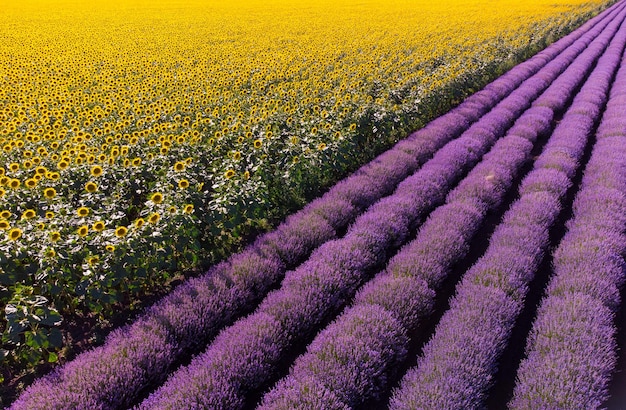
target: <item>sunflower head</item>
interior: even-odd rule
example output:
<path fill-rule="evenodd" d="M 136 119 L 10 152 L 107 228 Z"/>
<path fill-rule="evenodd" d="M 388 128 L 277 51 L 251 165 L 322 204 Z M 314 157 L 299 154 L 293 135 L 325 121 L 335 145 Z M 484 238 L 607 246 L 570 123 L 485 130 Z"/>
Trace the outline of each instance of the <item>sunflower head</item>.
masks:
<path fill-rule="evenodd" d="M 53 188 L 47 188 L 45 189 L 44 190 L 44 196 L 45 198 L 50 199 L 54 198 L 56 195 L 56 190 Z"/>
<path fill-rule="evenodd" d="M 15 241 L 20 238 L 22 234 L 22 230 L 18 228 L 14 228 L 10 230 L 8 234 L 9 239 Z"/>
<path fill-rule="evenodd" d="M 115 235 L 120 238 L 125 237 L 128 231 L 127 227 L 123 226 L 118 226 L 115 231 Z"/>
<path fill-rule="evenodd" d="M 85 184 L 85 190 L 90 193 L 92 193 L 96 192 L 98 188 L 97 184 L 91 181 L 90 181 Z"/>
<path fill-rule="evenodd" d="M 149 223 L 154 224 L 155 224 L 159 221 L 160 217 L 160 214 L 158 213 L 154 213 L 150 215 L 148 219 Z"/>
<path fill-rule="evenodd" d="M 80 237 L 85 237 L 88 233 L 89 229 L 87 225 L 83 225 L 78 228 L 77 233 Z"/>
<path fill-rule="evenodd" d="M 97 221 L 92 225 L 92 229 L 97 232 L 100 232 L 104 230 L 105 228 L 105 223 L 102 221 Z"/>
<path fill-rule="evenodd" d="M 85 207 L 79 207 L 77 210 L 77 215 L 81 217 L 85 217 L 89 215 L 89 208 Z"/>
<path fill-rule="evenodd" d="M 155 204 L 159 204 L 163 202 L 164 197 L 162 193 L 158 192 L 155 193 L 151 195 L 151 201 L 155 203 Z"/>

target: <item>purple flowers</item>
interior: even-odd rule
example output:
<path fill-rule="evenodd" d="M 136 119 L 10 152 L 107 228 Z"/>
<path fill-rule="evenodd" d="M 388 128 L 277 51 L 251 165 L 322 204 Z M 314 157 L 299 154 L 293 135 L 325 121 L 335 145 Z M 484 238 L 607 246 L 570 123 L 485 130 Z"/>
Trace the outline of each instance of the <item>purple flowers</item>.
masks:
<path fill-rule="evenodd" d="M 409 371 L 392 397 L 391 408 L 475 408 L 483 406 L 486 395 L 498 368 L 498 360 L 505 348 L 523 304 L 529 285 L 549 244 L 549 231 L 562 208 L 562 203 L 582 156 L 592 127 L 589 121 L 588 126 L 574 129 L 565 125 L 558 126 L 530 174 L 524 178 L 519 190 L 520 197 L 507 212 L 491 238 L 487 251 L 465 275 L 433 336 L 424 348 L 417 366 Z M 552 347 L 550 337 L 541 338 L 542 345 L 532 345 L 539 336 L 532 336 L 529 342 L 547 362 L 526 365 L 523 386 L 516 389 L 519 408 L 588 408 L 600 406 L 603 397 L 598 393 L 585 401 L 579 395 L 562 402 L 574 388 L 566 387 L 564 391 L 554 392 L 563 386 L 576 385 L 584 395 L 598 388 L 574 375 L 582 369 L 581 359 L 573 360 L 567 351 L 573 346 L 584 346 L 583 332 L 577 332 L 578 340 L 556 345 L 549 355 L 545 353 Z M 623 12 L 593 44 L 605 44 L 600 47 L 590 46 L 578 59 L 591 67 L 594 60 L 587 56 L 604 52 L 597 65 L 573 103 L 573 109 L 588 99 L 588 93 L 608 94 L 609 82 L 605 81 L 618 68 L 626 41 L 626 33 L 616 31 L 624 18 Z M 582 297 L 577 295 L 563 302 L 567 305 L 553 317 L 541 319 L 535 332 L 554 335 L 554 339 L 568 338 L 578 326 L 569 320 L 576 308 L 582 305 Z M 596 341 L 585 346 L 598 354 L 588 362 L 589 379 L 598 372 L 606 379 L 610 371 L 611 345 Z M 581 315 L 581 322 L 589 324 L 587 330 L 603 340 L 611 339 L 610 314 L 591 311 Z M 535 104 L 553 109 L 561 107 L 552 86 Z M 578 65 L 572 64 L 562 76 L 568 76 L 572 70 L 578 82 L 584 78 Z M 571 161 L 562 162 L 557 169 L 552 164 L 558 153 L 567 153 Z M 578 83 L 554 81 L 554 86 L 561 92 L 565 84 L 573 91 Z M 562 321 L 563 327 L 556 333 L 553 320 Z M 560 124 L 567 124 L 570 119 L 568 110 Z M 554 360 L 552 355 L 562 351 L 562 360 Z M 571 114 L 576 118 L 580 113 L 578 109 Z M 566 100 L 569 94 L 561 94 L 561 100 Z M 603 51 L 609 39 L 612 45 Z M 563 376 L 555 379 L 553 372 Z M 543 96 L 549 96 L 547 105 Z M 565 370 L 555 366 L 565 366 Z"/>
<path fill-rule="evenodd" d="M 554 254 L 554 271 L 527 342 L 526 355 L 519 368 L 511 408 L 598 408 L 608 399 L 608 386 L 616 362 L 615 313 L 620 303 L 620 291 L 625 279 L 626 266 L 623 255 L 626 251 L 626 127 L 615 127 L 615 119 L 621 118 L 626 108 L 626 71 L 622 66 L 612 87 L 609 101 L 597 134 L 597 141 L 574 204 L 573 218 L 568 224 L 569 229 Z M 614 58 L 619 59 L 620 50 L 616 49 Z"/>

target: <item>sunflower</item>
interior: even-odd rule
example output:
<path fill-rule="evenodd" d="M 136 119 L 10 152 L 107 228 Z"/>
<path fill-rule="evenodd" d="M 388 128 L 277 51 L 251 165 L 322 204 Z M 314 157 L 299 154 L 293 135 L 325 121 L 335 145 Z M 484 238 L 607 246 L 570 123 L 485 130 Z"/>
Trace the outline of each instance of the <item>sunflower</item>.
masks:
<path fill-rule="evenodd" d="M 99 261 L 100 260 L 99 256 L 91 256 L 87 258 L 87 263 L 91 266 L 92 266 L 96 265 Z"/>
<path fill-rule="evenodd" d="M 49 237 L 52 242 L 57 242 L 59 239 L 60 241 L 61 236 L 60 232 L 56 231 L 52 232 L 51 232 Z"/>
<path fill-rule="evenodd" d="M 105 228 L 105 223 L 102 221 L 97 221 L 92 225 L 92 229 L 97 232 L 100 232 L 104 230 Z"/>
<path fill-rule="evenodd" d="M 258 139 L 254 141 L 253 145 L 255 149 L 257 149 L 261 148 L 263 143 L 262 144 L 262 140 Z"/>
<path fill-rule="evenodd" d="M 89 229 L 87 225 L 81 225 L 77 230 L 77 234 L 82 237 L 85 237 L 88 233 L 88 231 Z"/>
<path fill-rule="evenodd" d="M 156 204 L 159 204 L 163 202 L 164 197 L 162 193 L 158 192 L 157 192 L 151 195 L 151 201 Z"/>
<path fill-rule="evenodd" d="M 194 208 L 195 207 L 191 204 L 186 204 L 183 209 L 183 212 L 186 214 L 191 214 L 193 212 Z"/>
<path fill-rule="evenodd" d="M 85 207 L 81 207 L 77 209 L 77 215 L 81 217 L 85 217 L 89 215 L 89 208 Z"/>
<path fill-rule="evenodd" d="M 9 187 L 13 189 L 18 189 L 21 184 L 21 182 L 17 179 L 12 179 L 9 183 Z"/>
<path fill-rule="evenodd" d="M 4 210 L 0 212 L 0 218 L 7 219 L 11 217 L 12 215 L 12 213 L 11 212 L 7 210 Z"/>
<path fill-rule="evenodd" d="M 189 187 L 189 181 L 185 179 L 183 179 L 178 182 L 178 187 L 182 189 L 185 189 Z"/>
<path fill-rule="evenodd" d="M 145 222 L 146 221 L 142 218 L 139 218 L 134 221 L 134 226 L 137 228 L 139 228 L 143 226 Z"/>
<path fill-rule="evenodd" d="M 148 221 L 148 222 L 152 224 L 156 224 L 159 220 L 160 218 L 160 214 L 158 213 L 153 213 L 149 216 Z"/>
<path fill-rule="evenodd" d="M 101 176 L 103 173 L 103 169 L 101 166 L 97 165 L 91 168 L 91 172 L 90 170 L 92 176 L 97 177 Z"/>
<path fill-rule="evenodd" d="M 231 169 L 230 169 L 226 171 L 224 175 L 226 179 L 229 179 L 235 176 L 235 171 Z"/>
<path fill-rule="evenodd" d="M 31 209 L 27 209 L 22 215 L 22 219 L 30 219 L 35 217 L 36 215 L 36 214 L 35 210 Z"/>
<path fill-rule="evenodd" d="M 120 238 L 125 237 L 128 231 L 128 229 L 124 226 L 118 226 L 115 231 L 115 235 Z"/>
<path fill-rule="evenodd" d="M 90 193 L 93 193 L 97 191 L 98 189 L 98 188 L 97 184 L 91 181 L 90 181 L 85 184 L 85 190 Z"/>
<path fill-rule="evenodd" d="M 44 190 L 44 196 L 45 198 L 50 199 L 54 198 L 56 195 L 56 190 L 53 188 L 47 188 L 45 189 Z"/>
<path fill-rule="evenodd" d="M 8 234 L 9 239 L 14 241 L 20 238 L 22 234 L 22 230 L 18 228 L 14 228 L 10 230 Z"/>
<path fill-rule="evenodd" d="M 186 166 L 185 162 L 179 161 L 175 163 L 173 167 L 175 171 L 179 172 L 184 170 Z"/>
<path fill-rule="evenodd" d="M 9 228 L 10 226 L 9 222 L 5 220 L 0 220 L 0 230 L 5 230 Z"/>
<path fill-rule="evenodd" d="M 45 213 L 45 217 L 48 219 L 50 219 L 54 218 L 55 215 L 54 212 L 50 211 L 48 211 Z"/>
<path fill-rule="evenodd" d="M 115 250 L 115 246 L 111 245 L 106 245 L 105 249 L 109 252 L 114 252 Z"/>

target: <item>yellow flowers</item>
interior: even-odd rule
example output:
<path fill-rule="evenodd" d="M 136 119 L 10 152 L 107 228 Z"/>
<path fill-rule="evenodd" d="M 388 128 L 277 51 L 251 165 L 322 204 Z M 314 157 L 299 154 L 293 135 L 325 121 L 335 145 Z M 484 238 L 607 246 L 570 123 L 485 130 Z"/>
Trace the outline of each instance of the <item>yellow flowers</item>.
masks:
<path fill-rule="evenodd" d="M 102 221 L 98 221 L 94 223 L 93 222 L 92 228 L 94 231 L 99 232 L 103 231 L 105 228 L 105 223 Z"/>
<path fill-rule="evenodd" d="M 53 199 L 56 195 L 57 194 L 55 189 L 53 188 L 45 188 L 43 194 L 44 192 L 44 197 L 47 199 Z"/>
<path fill-rule="evenodd" d="M 119 238 L 125 237 L 128 231 L 128 228 L 124 226 L 120 226 L 116 228 L 115 232 L 115 236 Z"/>
<path fill-rule="evenodd" d="M 18 228 L 12 228 L 8 233 L 8 238 L 13 241 L 15 241 L 19 239 L 22 235 L 22 230 Z"/>
<path fill-rule="evenodd" d="M 183 211 L 185 214 L 189 214 L 193 213 L 194 207 L 192 204 L 186 204 L 183 209 Z"/>
<path fill-rule="evenodd" d="M 85 184 L 85 191 L 92 193 L 96 192 L 98 189 L 98 187 L 96 183 L 90 181 Z"/>
<path fill-rule="evenodd" d="M 186 166 L 185 162 L 179 161 L 174 164 L 173 169 L 178 172 L 182 171 L 184 170 Z"/>
<path fill-rule="evenodd" d="M 164 198 L 163 194 L 159 192 L 157 192 L 152 194 L 151 198 L 150 198 L 152 202 L 156 204 L 160 204 L 163 202 Z"/>
<path fill-rule="evenodd" d="M 77 229 L 77 233 L 80 237 L 84 237 L 88 234 L 89 228 L 87 225 L 82 225 Z"/>
<path fill-rule="evenodd" d="M 153 213 L 149 216 L 148 221 L 148 222 L 152 224 L 156 224 L 160 219 L 160 214 L 158 213 Z"/>
<path fill-rule="evenodd" d="M 102 167 L 98 165 L 96 165 L 91 168 L 90 172 L 92 176 L 97 177 L 101 176 L 103 173 L 104 172 Z"/>
<path fill-rule="evenodd" d="M 234 170 L 230 169 L 224 173 L 224 177 L 227 179 L 229 179 L 235 176 L 236 172 Z"/>
<path fill-rule="evenodd" d="M 95 255 L 87 258 L 87 263 L 91 266 L 95 266 L 100 261 L 100 257 Z"/>
<path fill-rule="evenodd" d="M 52 242 L 56 242 L 60 240 L 61 236 L 60 232 L 56 231 L 54 231 L 50 233 L 49 237 Z"/>
<path fill-rule="evenodd" d="M 262 140 L 258 139 L 253 142 L 253 145 L 255 149 L 259 149 L 261 148 L 263 144 Z"/>
<path fill-rule="evenodd" d="M 79 207 L 76 212 L 79 217 L 84 217 L 88 216 L 90 212 L 89 208 L 85 207 Z"/>
<path fill-rule="evenodd" d="M 27 209 L 22 215 L 22 219 L 31 219 L 35 217 L 36 215 L 36 214 L 35 210 L 31 209 Z"/>
<path fill-rule="evenodd" d="M 185 179 L 181 179 L 183 180 L 178 181 L 178 187 L 182 189 L 185 189 L 189 187 L 189 181 Z"/>

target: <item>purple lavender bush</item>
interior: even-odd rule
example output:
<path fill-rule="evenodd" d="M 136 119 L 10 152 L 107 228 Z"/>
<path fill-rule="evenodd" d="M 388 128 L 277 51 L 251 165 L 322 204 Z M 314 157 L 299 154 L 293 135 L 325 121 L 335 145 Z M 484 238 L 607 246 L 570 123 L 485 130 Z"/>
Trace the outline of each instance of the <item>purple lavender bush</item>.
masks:
<path fill-rule="evenodd" d="M 514 409 L 525 408 L 600 408 L 608 397 L 608 387 L 617 361 L 615 314 L 621 302 L 620 291 L 625 281 L 626 267 L 624 256 L 626 249 L 626 130 L 621 119 L 626 108 L 626 69 L 622 68 L 617 74 L 605 112 L 597 133 L 597 139 L 573 207 L 573 217 L 567 224 L 568 230 L 554 254 L 553 265 L 554 272 L 538 311 L 526 344 L 526 357 L 520 364 L 513 396 L 509 406 Z M 616 59 L 622 54 L 615 50 Z"/>
<path fill-rule="evenodd" d="M 489 388 L 498 369 L 498 359 L 506 347 L 515 322 L 522 308 L 528 287 L 549 244 L 549 230 L 558 216 L 562 207 L 561 202 L 571 184 L 570 175 L 574 175 L 584 150 L 585 143 L 575 144 L 569 141 L 589 138 L 589 128 L 572 132 L 559 125 L 555 130 L 541 157 L 560 152 L 562 147 L 579 146 L 578 152 L 570 151 L 576 160 L 572 169 L 561 170 L 537 167 L 523 180 L 520 189 L 520 197 L 506 213 L 490 240 L 488 250 L 464 276 L 447 311 L 438 325 L 434 334 L 425 347 L 416 367 L 409 371 L 391 399 L 390 407 L 394 409 L 423 408 L 477 408 L 483 406 Z M 595 87 L 594 78 L 610 76 L 618 68 L 622 51 L 626 42 L 626 35 L 616 31 L 624 19 L 623 11 L 579 58 L 591 69 L 595 61 L 588 56 L 603 54 L 583 88 Z M 555 109 L 560 106 L 551 88 L 543 95 L 549 95 L 548 99 L 538 98 L 538 105 Z M 564 84 L 568 85 L 570 93 L 576 89 L 577 82 L 555 82 L 555 89 L 562 93 Z M 572 64 L 575 77 L 582 81 L 585 76 L 581 74 L 579 65 Z M 541 383 L 550 376 L 546 373 L 534 379 Z M 574 100 L 574 107 L 586 95 L 581 91 L 581 97 Z M 569 117 L 566 113 L 561 123 L 566 123 Z M 567 101 L 569 94 L 565 93 L 560 97 Z M 537 403 L 533 402 L 531 408 L 542 408 L 551 406 L 532 407 Z M 606 89 L 598 91 L 608 92 L 608 81 Z M 564 76 L 570 73 L 569 67 Z"/>

